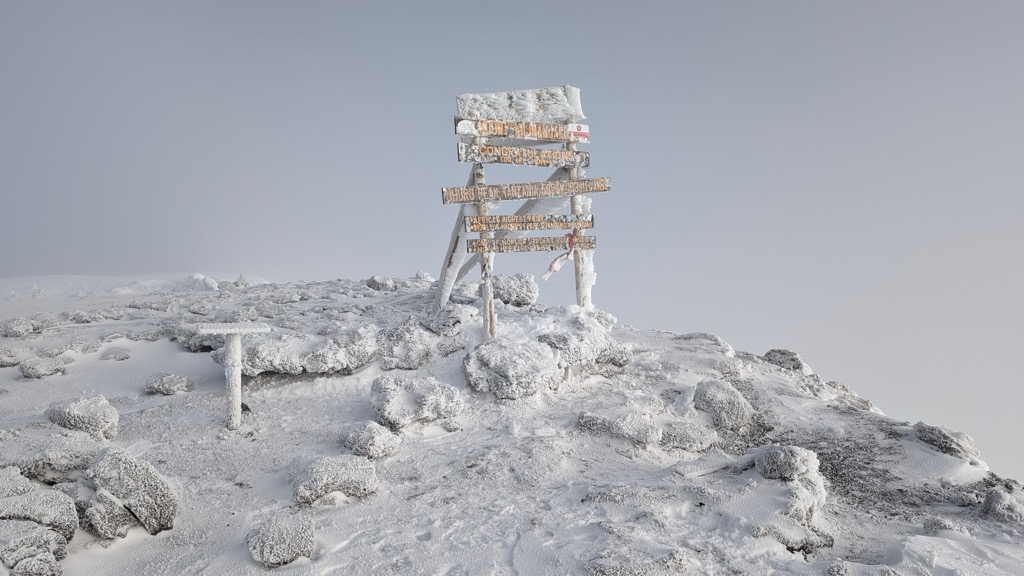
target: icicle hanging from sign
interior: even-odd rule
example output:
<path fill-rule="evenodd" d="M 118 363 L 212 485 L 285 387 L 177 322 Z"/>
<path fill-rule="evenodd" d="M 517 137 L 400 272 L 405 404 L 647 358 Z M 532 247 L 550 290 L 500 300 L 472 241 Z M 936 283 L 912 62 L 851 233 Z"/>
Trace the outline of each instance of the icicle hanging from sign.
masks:
<path fill-rule="evenodd" d="M 561 254 L 552 261 L 547 270 L 541 278 L 546 281 L 563 266 L 566 261 L 572 259 L 575 245 L 575 235 L 571 233 L 565 235 L 567 250 L 565 253 Z"/>

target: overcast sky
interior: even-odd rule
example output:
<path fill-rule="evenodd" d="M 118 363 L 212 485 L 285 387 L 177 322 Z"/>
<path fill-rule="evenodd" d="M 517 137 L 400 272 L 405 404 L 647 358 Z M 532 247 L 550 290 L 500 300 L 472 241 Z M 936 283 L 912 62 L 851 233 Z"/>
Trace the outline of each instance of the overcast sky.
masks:
<path fill-rule="evenodd" d="M 421 269 L 436 277 L 458 208 L 441 205 L 439 187 L 465 184 L 469 166 L 457 163 L 452 119 L 457 94 L 571 85 L 579 87 L 592 135 L 590 176 L 610 176 L 614 190 L 593 197 L 597 237 L 595 303 L 636 327 L 717 333 L 739 349 L 761 354 L 775 346 L 795 350 L 825 378 L 843 382 L 896 418 L 941 425 L 974 435 L 983 457 L 997 473 L 1024 479 L 1020 448 L 1022 392 L 1024 199 L 1024 3 L 921 1 L 551 2 L 284 2 L 218 1 L 30 2 L 0 0 L 0 277 L 63 274 L 129 275 L 168 272 L 258 276 L 277 281 L 412 275 Z M 498 256 L 496 273 L 543 272 L 554 254 Z M 488 183 L 544 180 L 550 171 L 535 167 L 488 168 Z M 542 286 L 542 302 L 572 303 L 571 269 Z"/>

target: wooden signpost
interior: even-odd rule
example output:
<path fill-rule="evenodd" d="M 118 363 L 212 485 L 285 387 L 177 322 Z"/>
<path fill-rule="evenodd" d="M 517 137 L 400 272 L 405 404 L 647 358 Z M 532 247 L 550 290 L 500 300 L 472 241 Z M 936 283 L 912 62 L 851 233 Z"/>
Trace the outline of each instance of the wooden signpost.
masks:
<path fill-rule="evenodd" d="M 590 165 L 590 153 L 577 150 L 577 144 L 589 143 L 590 128 L 578 122 L 583 119 L 578 87 L 564 86 L 544 89 L 484 94 L 465 94 L 458 97 L 454 131 L 463 139 L 458 146 L 458 161 L 474 164 L 467 186 L 442 188 L 442 203 L 461 205 L 442 269 L 436 305 L 439 309 L 448 302 L 455 283 L 464 272 L 462 264 L 468 254 L 475 254 L 481 266 L 481 295 L 483 300 L 485 333 L 489 339 L 496 333 L 491 279 L 495 252 L 557 251 L 574 260 L 577 302 L 583 309 L 592 309 L 591 290 L 594 280 L 592 253 L 596 246 L 596 238 L 583 233 L 594 226 L 593 214 L 583 212 L 583 194 L 610 191 L 609 178 L 583 179 L 582 169 Z M 547 181 L 490 185 L 485 184 L 484 165 L 489 163 L 549 167 L 557 169 Z M 494 202 L 527 200 L 513 215 L 489 215 Z M 541 203 L 568 197 L 570 214 L 541 213 Z M 517 236 L 529 231 L 570 230 L 566 235 L 537 237 Z M 479 239 L 467 239 L 468 233 L 480 233 Z M 560 143 L 560 148 L 538 147 Z"/>

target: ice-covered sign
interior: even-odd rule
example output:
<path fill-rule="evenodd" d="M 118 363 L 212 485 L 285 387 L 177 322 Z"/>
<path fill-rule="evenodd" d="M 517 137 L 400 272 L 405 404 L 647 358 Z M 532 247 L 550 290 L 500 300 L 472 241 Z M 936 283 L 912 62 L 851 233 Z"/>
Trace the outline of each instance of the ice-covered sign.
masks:
<path fill-rule="evenodd" d="M 558 124 L 575 123 L 586 118 L 583 113 L 580 101 L 580 92 L 578 88 L 568 85 L 557 87 L 494 93 L 464 94 L 457 97 L 457 116 L 468 119 L 484 119 Z"/>
<path fill-rule="evenodd" d="M 542 149 L 495 145 L 491 144 L 474 144 L 458 143 L 458 157 L 460 162 L 483 163 L 494 163 L 539 166 L 554 167 L 589 166 L 589 152 L 558 149 Z"/>
<path fill-rule="evenodd" d="M 593 179 L 567 180 L 527 183 L 518 183 L 480 186 L 446 187 L 441 188 L 443 204 L 457 204 L 531 199 L 569 196 L 610 190 L 610 180 L 606 177 Z"/>
<path fill-rule="evenodd" d="M 465 218 L 465 231 L 470 232 L 495 231 L 522 231 L 568 229 L 588 229 L 594 226 L 593 214 L 578 215 L 548 215 L 526 214 L 519 215 L 471 216 Z"/>
<path fill-rule="evenodd" d="M 465 136 L 494 137 L 534 141 L 589 143 L 589 126 L 582 124 L 550 124 L 531 122 L 515 122 L 502 120 L 480 119 L 468 119 L 456 118 L 456 134 Z"/>
<path fill-rule="evenodd" d="M 564 236 L 554 237 L 501 238 L 499 239 L 491 238 L 471 239 L 467 240 L 467 252 L 491 253 L 538 251 L 559 251 L 567 249 L 567 238 Z M 575 249 L 592 250 L 596 249 L 596 236 L 580 236 L 575 241 Z"/>

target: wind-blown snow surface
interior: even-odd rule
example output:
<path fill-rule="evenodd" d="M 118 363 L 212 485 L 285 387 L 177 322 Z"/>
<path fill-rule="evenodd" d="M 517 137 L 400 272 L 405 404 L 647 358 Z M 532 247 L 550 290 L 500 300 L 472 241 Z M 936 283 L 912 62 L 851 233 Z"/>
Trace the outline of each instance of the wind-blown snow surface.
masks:
<path fill-rule="evenodd" d="M 1024 563 L 1022 485 L 989 472 L 969 437 L 932 424 L 891 419 L 843 385 L 824 380 L 790 351 L 737 352 L 715 335 L 632 330 L 604 312 L 498 304 L 498 338 L 483 348 L 472 286 L 458 286 L 451 308 L 433 313 L 434 280 L 422 274 L 410 279 L 281 284 L 218 281 L 200 276 L 169 281 L 64 280 L 4 281 L 0 339 L 0 556 L 22 571 L 55 565 L 68 574 L 245 574 L 269 571 L 284 574 L 823 574 L 1017 574 Z M 227 431 L 223 369 L 214 361 L 222 341 L 189 330 L 196 323 L 253 321 L 274 325 L 272 334 L 243 337 L 246 410 L 239 430 Z M 75 531 L 62 560 L 61 535 L 45 527 L 47 502 L 60 500 L 73 494 L 86 527 Z M 105 455 L 115 453 L 147 476 L 116 494 L 100 485 Z M 173 527 L 150 534 L 130 509 L 139 500 L 173 518 Z M 71 417 L 53 419 L 51 405 L 85 408 Z M 98 413 L 116 428 L 80 425 Z M 158 379 L 176 384 L 147 392 Z"/>

